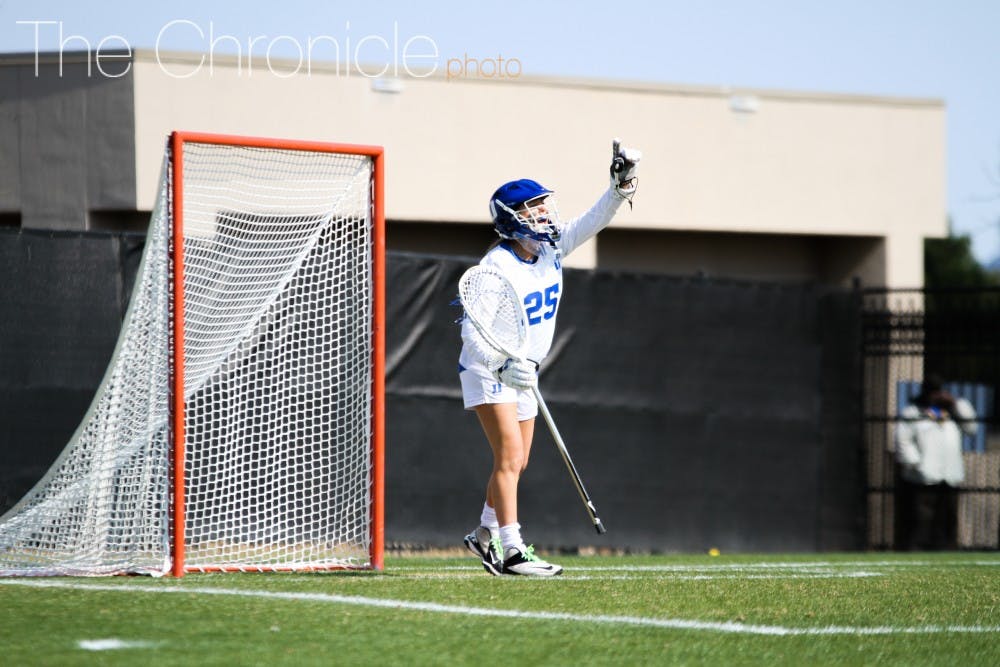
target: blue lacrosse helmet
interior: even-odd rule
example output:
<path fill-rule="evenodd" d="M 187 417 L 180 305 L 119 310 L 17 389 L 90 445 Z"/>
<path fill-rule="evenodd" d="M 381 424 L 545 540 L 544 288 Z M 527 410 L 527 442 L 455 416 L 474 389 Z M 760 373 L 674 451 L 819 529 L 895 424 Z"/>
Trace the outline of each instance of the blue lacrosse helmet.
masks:
<path fill-rule="evenodd" d="M 553 205 L 547 206 L 545 211 L 537 211 L 531 203 L 539 204 L 549 195 L 553 193 L 534 180 L 520 179 L 501 185 L 492 196 L 490 202 L 490 211 L 497 234 L 506 239 L 519 239 L 545 243 L 554 246 L 559 239 L 558 216 Z"/>

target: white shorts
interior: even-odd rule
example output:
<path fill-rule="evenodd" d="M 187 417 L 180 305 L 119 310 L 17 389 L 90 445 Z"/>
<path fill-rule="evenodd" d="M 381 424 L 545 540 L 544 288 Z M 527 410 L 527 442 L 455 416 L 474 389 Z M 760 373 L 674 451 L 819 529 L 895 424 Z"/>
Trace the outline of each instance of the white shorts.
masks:
<path fill-rule="evenodd" d="M 480 364 L 473 364 L 467 368 L 459 367 L 465 409 L 471 410 L 480 405 L 486 404 L 517 403 L 517 420 L 524 421 L 536 417 L 538 412 L 537 404 L 532 391 L 514 389 L 499 382 L 486 367 Z"/>

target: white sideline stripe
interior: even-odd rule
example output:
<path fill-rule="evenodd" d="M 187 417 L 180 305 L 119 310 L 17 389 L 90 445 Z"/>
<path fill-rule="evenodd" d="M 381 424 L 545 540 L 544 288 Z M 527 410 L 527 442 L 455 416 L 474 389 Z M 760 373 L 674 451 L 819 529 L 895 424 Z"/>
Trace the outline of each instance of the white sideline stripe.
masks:
<path fill-rule="evenodd" d="M 956 566 L 974 566 L 995 567 L 1000 566 L 1000 561 L 956 561 L 854 561 L 830 562 L 826 561 L 806 562 L 742 563 L 663 565 L 614 565 L 604 566 L 572 565 L 572 571 L 603 572 L 705 572 L 722 571 L 743 572 L 765 570 L 815 570 L 861 568 L 894 568 Z M 392 571 L 424 571 L 422 566 L 392 566 Z M 439 570 L 467 570 L 468 566 L 442 566 Z"/>
<path fill-rule="evenodd" d="M 861 571 L 855 572 L 801 572 L 784 574 L 780 573 L 764 574 L 684 574 L 670 578 L 674 580 L 749 580 L 802 579 L 826 579 L 882 577 L 884 573 Z"/>
<path fill-rule="evenodd" d="M 665 576 L 658 576 L 654 573 L 650 574 L 627 573 L 592 576 L 588 574 L 575 575 L 576 567 L 573 573 L 565 573 L 561 576 L 547 578 L 543 581 L 577 581 L 600 580 L 604 581 L 625 580 L 645 580 L 649 581 L 654 579 L 676 581 L 699 580 L 763 580 L 816 579 L 842 579 L 880 577 L 886 576 L 885 572 L 852 571 L 838 572 L 824 572 L 820 570 L 813 572 L 768 573 L 760 574 L 719 573 L 693 574 L 673 574 L 669 573 Z M 413 569 L 397 576 L 414 579 L 482 579 L 485 573 L 480 569 L 465 568 L 452 570 L 448 572 L 430 572 Z M 392 579 L 373 577 L 372 581 L 390 581 Z"/>
<path fill-rule="evenodd" d="M 116 638 L 105 638 L 107 639 L 81 640 L 76 643 L 80 649 L 92 651 L 117 650 L 122 649 L 145 648 L 155 648 L 159 643 L 142 640 L 124 640 Z"/>
<path fill-rule="evenodd" d="M 1000 561 L 958 561 L 838 561 L 751 563 L 669 565 L 593 566 L 573 566 L 573 570 L 600 571 L 620 571 L 679 572 L 729 570 L 733 571 L 814 569 L 837 568 L 841 569 L 883 567 L 895 568 L 953 566 L 1000 566 Z"/>
<path fill-rule="evenodd" d="M 779 636 L 828 635 L 876 635 L 964 633 L 1000 633 L 1000 626 L 986 626 L 932 625 L 905 627 L 880 626 L 868 627 L 833 626 L 802 628 L 752 624 L 627 616 L 597 615 L 494 609 L 434 603 L 314 593 L 263 591 L 216 588 L 195 588 L 71 583 L 50 581 L 0 580 L 0 584 L 59 589 L 228 596 L 298 601 L 320 602 L 369 607 L 486 617 L 498 617 L 518 619 L 568 621 L 590 624 L 624 625 L 670 629 L 709 631 L 726 633 Z"/>

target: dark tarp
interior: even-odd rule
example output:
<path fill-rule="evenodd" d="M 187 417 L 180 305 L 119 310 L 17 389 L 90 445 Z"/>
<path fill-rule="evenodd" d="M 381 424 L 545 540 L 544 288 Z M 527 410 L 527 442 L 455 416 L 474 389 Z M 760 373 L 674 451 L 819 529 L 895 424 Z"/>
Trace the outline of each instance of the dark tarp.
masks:
<path fill-rule="evenodd" d="M 763 284 L 567 269 L 556 342 L 541 375 L 541 388 L 578 469 L 609 532 L 596 536 L 542 419 L 538 420 L 530 465 L 521 484 L 520 517 L 526 539 L 545 547 L 601 546 L 633 550 L 700 551 L 714 546 L 726 551 L 804 551 L 860 548 L 863 544 L 863 488 L 861 480 L 857 305 L 853 293 L 812 286 Z M 11 506 L 47 470 L 82 418 L 113 350 L 142 247 L 141 235 L 64 233 L 0 232 L 0 510 Z M 463 410 L 457 372 L 459 307 L 452 305 L 459 276 L 473 261 L 390 252 L 388 281 L 386 538 L 389 543 L 455 547 L 478 520 L 492 457 L 474 414 Z"/>
<path fill-rule="evenodd" d="M 863 497 L 860 484 L 856 299 L 852 293 L 809 286 L 744 283 L 567 269 L 557 337 L 541 375 L 541 388 L 579 472 L 609 532 L 597 537 L 541 417 L 537 422 L 531 464 L 521 482 L 519 516 L 526 538 L 548 546 L 593 545 L 619 548 L 689 551 L 717 547 L 727 551 L 849 549 L 860 547 Z M 406 543 L 452 544 L 477 521 L 492 458 L 474 415 L 463 411 L 456 367 L 460 341 L 453 302 L 459 276 L 472 261 L 394 254 L 390 261 L 389 333 L 387 382 L 389 425 L 387 538 Z"/>

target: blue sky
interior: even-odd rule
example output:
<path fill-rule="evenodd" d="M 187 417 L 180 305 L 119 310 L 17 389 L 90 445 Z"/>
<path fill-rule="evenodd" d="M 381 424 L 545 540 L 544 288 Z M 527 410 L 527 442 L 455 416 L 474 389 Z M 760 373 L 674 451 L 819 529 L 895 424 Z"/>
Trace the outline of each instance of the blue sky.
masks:
<path fill-rule="evenodd" d="M 291 39 L 275 42 L 274 55 L 292 55 L 292 39 L 304 44 L 309 37 L 329 34 L 341 41 L 375 35 L 390 39 L 396 29 L 401 41 L 420 34 L 432 39 L 440 54 L 441 67 L 448 57 L 517 58 L 525 74 L 620 79 L 668 83 L 941 98 L 947 103 L 948 209 L 956 232 L 972 235 L 976 256 L 985 262 L 1000 255 L 1000 2 L 992 0 L 742 1 L 738 0 L 598 2 L 589 1 L 421 2 L 246 0 L 237 3 L 179 0 L 167 3 L 0 0 L 0 52 L 32 51 L 36 28 L 16 21 L 60 21 L 64 36 L 81 35 L 95 46 L 106 37 L 118 35 L 135 48 L 154 48 L 162 29 L 172 21 L 187 20 L 162 34 L 160 48 L 205 51 L 207 42 L 190 25 L 242 40 L 266 35 L 255 47 L 260 54 L 277 34 Z M 48 51 L 59 48 L 58 25 L 38 26 L 39 47 Z"/>

